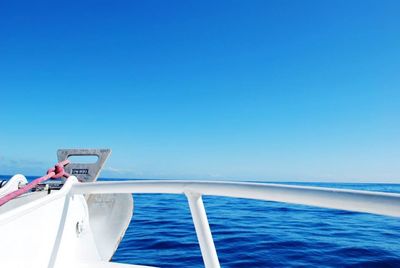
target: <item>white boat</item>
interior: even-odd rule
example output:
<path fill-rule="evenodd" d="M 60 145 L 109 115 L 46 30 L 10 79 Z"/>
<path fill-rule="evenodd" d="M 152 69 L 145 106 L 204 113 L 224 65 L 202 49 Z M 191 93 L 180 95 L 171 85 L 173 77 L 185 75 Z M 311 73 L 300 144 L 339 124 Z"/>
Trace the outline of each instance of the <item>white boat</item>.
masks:
<path fill-rule="evenodd" d="M 215 248 L 202 199 L 202 195 L 210 195 L 237 198 L 245 198 L 305 205 L 367 213 L 396 217 L 400 217 L 400 194 L 315 187 L 298 186 L 278 184 L 229 182 L 148 180 L 138 181 L 96 181 L 100 170 L 110 153 L 108 149 L 64 149 L 58 151 L 58 160 L 63 161 L 73 156 L 93 155 L 98 157 L 97 162 L 89 164 L 75 163 L 68 163 L 64 169 L 71 176 L 58 183 L 46 182 L 23 194 L 15 197 L 0 206 L 0 267 L 97 267 L 101 268 L 134 267 L 148 267 L 148 266 L 121 264 L 109 262 L 125 233 L 133 214 L 133 201 L 132 194 L 139 193 L 183 194 L 187 197 L 202 255 L 205 267 L 220 267 L 216 248 Z M 17 174 L 4 183 L 0 183 L 0 200 L 29 185 L 27 180 L 23 175 Z"/>

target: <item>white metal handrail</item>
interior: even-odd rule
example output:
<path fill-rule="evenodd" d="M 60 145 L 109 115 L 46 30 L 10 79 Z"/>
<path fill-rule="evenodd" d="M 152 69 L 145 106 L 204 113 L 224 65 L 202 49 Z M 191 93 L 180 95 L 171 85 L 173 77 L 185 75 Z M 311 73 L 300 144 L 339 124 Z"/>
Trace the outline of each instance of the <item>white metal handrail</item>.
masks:
<path fill-rule="evenodd" d="M 84 183 L 77 183 L 72 185 L 71 194 L 140 193 L 185 194 L 188 200 L 196 232 L 199 242 L 205 266 L 208 267 L 220 267 L 216 251 L 201 195 L 209 195 L 254 199 L 289 203 L 358 212 L 370 213 L 389 216 L 400 217 L 400 194 L 354 190 L 301 186 L 278 184 L 254 183 L 226 182 L 186 181 L 170 181 L 151 180 L 147 181 L 119 181 Z"/>
<path fill-rule="evenodd" d="M 170 181 L 150 180 L 148 181 L 115 181 L 105 182 L 83 183 L 73 184 L 71 191 L 75 193 L 158 193 L 173 194 L 198 193 L 204 195 L 210 195 L 254 199 L 290 203 L 351 211 L 362 212 L 391 216 L 400 217 L 400 194 L 356 190 L 316 187 L 263 183 L 220 182 L 192 181 Z"/>

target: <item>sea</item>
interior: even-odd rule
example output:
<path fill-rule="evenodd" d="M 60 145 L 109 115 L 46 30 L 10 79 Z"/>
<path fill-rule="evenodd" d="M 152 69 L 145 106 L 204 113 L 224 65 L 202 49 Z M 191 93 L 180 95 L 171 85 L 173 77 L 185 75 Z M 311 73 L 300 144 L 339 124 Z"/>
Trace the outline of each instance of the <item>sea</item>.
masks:
<path fill-rule="evenodd" d="M 400 267 L 400 218 L 352 212 L 273 202 L 210 196 L 204 196 L 203 198 L 221 266 L 226 267 L 394 267 Z M 182 195 L 154 194 L 134 194 L 134 214 L 128 229 L 112 260 L 116 262 L 163 267 L 204 267 L 197 239 L 186 198 Z M 289 183 L 292 184 L 400 193 L 400 184 L 300 183 Z"/>

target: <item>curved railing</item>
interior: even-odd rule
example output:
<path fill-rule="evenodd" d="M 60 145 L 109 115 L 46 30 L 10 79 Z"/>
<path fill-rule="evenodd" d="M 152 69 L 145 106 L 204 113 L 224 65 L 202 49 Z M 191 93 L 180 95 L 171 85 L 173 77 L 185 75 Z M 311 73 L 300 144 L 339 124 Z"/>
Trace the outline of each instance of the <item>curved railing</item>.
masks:
<path fill-rule="evenodd" d="M 188 200 L 205 267 L 220 267 L 216 251 L 202 199 L 202 195 L 209 195 L 239 198 L 245 198 L 289 203 L 344 210 L 358 212 L 370 213 L 388 216 L 400 217 L 400 194 L 341 189 L 274 184 L 254 183 L 226 182 L 186 181 L 114 181 L 110 182 L 74 183 L 71 188 L 71 194 L 120 193 L 151 193 L 174 194 L 185 194 Z"/>

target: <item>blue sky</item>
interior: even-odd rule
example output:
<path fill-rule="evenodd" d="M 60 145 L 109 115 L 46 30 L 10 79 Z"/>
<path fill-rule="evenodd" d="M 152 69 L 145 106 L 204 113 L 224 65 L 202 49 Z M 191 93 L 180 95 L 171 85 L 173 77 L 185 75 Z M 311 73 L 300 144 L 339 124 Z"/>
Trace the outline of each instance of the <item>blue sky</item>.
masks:
<path fill-rule="evenodd" d="M 335 181 L 400 182 L 400 22 L 399 1 L 64 1 L 2 1 L 0 8 L 0 174 L 21 173 L 39 175 L 54 162 L 56 149 L 71 147 L 96 147 L 112 148 L 113 154 L 103 175 L 112 177 L 273 180 L 296 181 Z"/>

